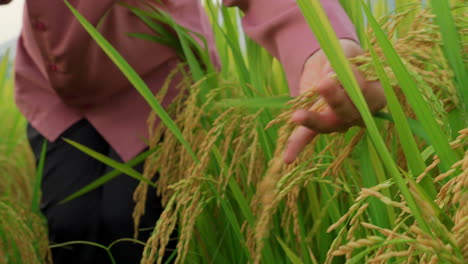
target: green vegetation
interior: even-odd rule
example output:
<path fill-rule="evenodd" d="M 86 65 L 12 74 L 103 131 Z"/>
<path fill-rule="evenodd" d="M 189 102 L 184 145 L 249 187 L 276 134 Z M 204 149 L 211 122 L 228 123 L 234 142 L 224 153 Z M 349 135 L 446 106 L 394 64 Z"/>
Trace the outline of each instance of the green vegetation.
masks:
<path fill-rule="evenodd" d="M 8 53 L 0 60 L 0 125 L 0 170 L 0 263 L 40 263 L 48 257 L 48 248 L 47 231 L 45 227 L 45 222 L 38 209 L 38 186 L 35 175 L 35 161 L 26 139 L 26 122 L 14 105 L 13 94 L 13 80 L 8 72 L 10 57 Z"/>
<path fill-rule="evenodd" d="M 143 179 L 135 194 L 137 200 L 134 216 L 137 224 L 142 215 L 147 191 L 155 191 L 162 196 L 165 209 L 145 247 L 142 263 L 159 263 L 173 230 L 177 229 L 179 237 L 177 249 L 173 254 L 177 263 L 464 263 L 468 260 L 468 178 L 467 57 L 467 7 L 465 1 L 448 1 L 450 5 L 433 0 L 422 6 L 416 1 L 397 1 L 396 10 L 391 12 L 385 0 L 371 6 L 362 1 L 352 4 L 342 1 L 357 28 L 360 39 L 367 52 L 349 62 L 340 51 L 339 45 L 317 0 L 297 0 L 300 7 L 323 47 L 339 79 L 362 115 L 366 128 L 353 128 L 346 132 L 318 136 L 293 165 L 282 163 L 281 155 L 289 135 L 295 127 L 288 118 L 295 109 L 317 107 L 318 96 L 314 90 L 290 101 L 280 64 L 263 49 L 247 38 L 244 50 L 239 44 L 243 33 L 239 30 L 237 11 L 206 2 L 207 11 L 214 22 L 223 18 L 223 24 L 212 23 L 222 67 L 218 73 L 199 39 L 173 21 L 170 16 L 157 9 L 140 10 L 128 7 L 155 31 L 155 36 L 135 34 L 131 36 L 160 42 L 174 47 L 185 64 L 174 70 L 160 94 L 152 96 L 143 82 L 110 45 L 75 11 L 77 18 L 130 80 L 153 108 L 150 124 L 159 116 L 163 123 L 151 132 L 150 151 L 137 159 L 146 158 L 145 172 L 141 175 L 131 169 L 131 164 L 118 164 L 72 142 L 75 146 L 130 176 Z M 33 202 L 34 167 L 31 155 L 25 146 L 24 123 L 13 106 L 11 92 L 12 82 L 5 74 L 5 58 L 0 71 L 0 118 L 6 126 L 0 127 L 0 153 L 1 188 L 7 190 L 0 200 L 0 223 L 0 256 L 3 252 L 13 260 L 33 256 L 37 259 L 46 256 L 44 233 L 35 231 L 44 229 Z M 379 79 L 385 89 L 388 106 L 373 118 L 352 75 L 350 63 L 362 70 L 370 81 Z M 183 78 L 179 88 L 184 91 L 165 111 L 157 102 L 177 77 Z M 69 198 L 74 198 L 110 180 L 117 173 L 111 173 Z M 148 184 L 157 171 L 160 175 L 155 189 Z M 177 35 L 169 34 L 162 24 L 170 26 Z"/>

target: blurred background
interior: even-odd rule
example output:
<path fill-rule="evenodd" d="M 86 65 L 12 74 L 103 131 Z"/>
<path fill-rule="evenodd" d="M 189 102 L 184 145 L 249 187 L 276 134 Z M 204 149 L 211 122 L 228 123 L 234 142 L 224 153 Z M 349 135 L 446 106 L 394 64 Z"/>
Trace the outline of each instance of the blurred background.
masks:
<path fill-rule="evenodd" d="M 14 0 L 9 4 L 0 6 L 0 57 L 5 53 L 7 49 L 11 49 L 14 52 L 16 41 L 19 35 L 22 19 L 23 8 L 25 0 Z"/>

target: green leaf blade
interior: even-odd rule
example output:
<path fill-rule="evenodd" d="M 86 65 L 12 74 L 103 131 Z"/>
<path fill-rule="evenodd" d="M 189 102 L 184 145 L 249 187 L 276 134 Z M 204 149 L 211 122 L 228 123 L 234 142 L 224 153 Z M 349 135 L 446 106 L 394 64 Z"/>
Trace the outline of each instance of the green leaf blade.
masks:
<path fill-rule="evenodd" d="M 189 144 L 184 138 L 180 130 L 161 105 L 155 98 L 152 92 L 143 80 L 110 43 L 81 15 L 69 2 L 65 0 L 66 4 L 81 24 L 86 30 L 95 40 L 97 43 L 127 78 L 138 91 L 157 114 L 161 120 L 181 143 L 194 160 L 199 161 Z"/>

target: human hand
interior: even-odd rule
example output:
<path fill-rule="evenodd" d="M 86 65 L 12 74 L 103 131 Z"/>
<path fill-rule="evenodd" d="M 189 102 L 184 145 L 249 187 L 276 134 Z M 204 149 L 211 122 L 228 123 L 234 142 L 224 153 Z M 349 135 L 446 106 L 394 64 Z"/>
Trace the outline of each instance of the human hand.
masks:
<path fill-rule="evenodd" d="M 306 61 L 300 81 L 300 94 L 310 90 L 313 86 L 327 105 L 323 111 L 317 112 L 310 109 L 302 109 L 295 112 L 292 116 L 292 121 L 300 126 L 289 137 L 287 145 L 283 155 L 284 162 L 288 164 L 292 163 L 302 151 L 318 134 L 322 134 L 345 131 L 355 125 L 362 125 L 362 120 L 360 114 L 339 82 L 337 78 L 333 77 L 334 73 L 328 60 L 324 52 L 320 49 Z M 372 112 L 376 112 L 385 106 L 386 102 L 383 89 L 379 81 L 366 81 L 362 73 L 354 67 L 353 70 L 365 98 Z M 351 58 L 363 53 L 363 51 L 357 43 L 351 40 L 341 39 L 340 43 L 347 57 Z"/>

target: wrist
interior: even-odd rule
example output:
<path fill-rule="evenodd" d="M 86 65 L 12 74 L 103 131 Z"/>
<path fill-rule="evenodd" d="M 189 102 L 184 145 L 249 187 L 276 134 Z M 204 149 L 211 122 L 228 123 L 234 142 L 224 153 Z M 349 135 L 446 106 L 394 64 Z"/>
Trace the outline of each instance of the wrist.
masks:
<path fill-rule="evenodd" d="M 363 53 L 365 53 L 364 52 L 360 45 L 357 41 L 350 39 L 339 39 L 339 42 L 345 54 L 345 56 L 349 58 L 354 57 Z M 328 61 L 326 56 L 323 50 L 319 49 L 314 53 L 306 60 L 305 65 L 312 63 L 315 64 L 322 65 Z"/>

